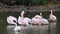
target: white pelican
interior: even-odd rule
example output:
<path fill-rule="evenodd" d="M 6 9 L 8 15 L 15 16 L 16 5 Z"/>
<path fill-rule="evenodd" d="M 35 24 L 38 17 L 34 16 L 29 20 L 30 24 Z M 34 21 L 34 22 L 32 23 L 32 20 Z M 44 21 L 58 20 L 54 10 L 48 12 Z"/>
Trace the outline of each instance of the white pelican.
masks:
<path fill-rule="evenodd" d="M 25 17 L 23 15 L 24 15 L 24 11 L 22 11 L 21 14 L 21 16 L 18 17 L 18 24 L 27 25 L 29 25 L 27 20 L 23 18 Z"/>
<path fill-rule="evenodd" d="M 51 14 L 49 16 L 50 21 L 53 22 L 57 20 L 56 16 L 52 14 L 54 13 L 52 11 L 51 9 Z"/>
<path fill-rule="evenodd" d="M 35 25 L 40 24 L 40 19 L 36 17 L 33 17 L 31 20 L 31 24 Z"/>
<path fill-rule="evenodd" d="M 15 26 L 14 31 L 16 32 L 21 31 L 21 26 L 17 26 L 16 22 L 15 24 L 14 22 Z"/>
<path fill-rule="evenodd" d="M 42 13 L 40 13 L 41 18 L 40 19 L 40 23 L 43 24 L 49 24 L 48 20 L 42 17 Z"/>
<path fill-rule="evenodd" d="M 17 22 L 17 19 L 15 17 L 11 16 L 10 16 L 6 18 L 8 19 L 7 20 L 8 24 L 13 24 Z"/>
<path fill-rule="evenodd" d="M 30 23 L 31 19 L 27 17 L 23 18 L 27 21 L 29 22 L 27 23 Z"/>
<path fill-rule="evenodd" d="M 31 20 L 31 23 L 35 25 L 38 24 L 42 24 L 40 22 L 41 16 L 39 15 L 34 16 Z"/>
<path fill-rule="evenodd" d="M 39 15 L 35 15 L 36 18 L 40 19 L 42 17 Z"/>
<path fill-rule="evenodd" d="M 37 24 L 41 24 L 40 21 L 40 19 L 43 17 L 40 15 L 36 15 L 31 19 L 31 23 L 35 25 Z"/>

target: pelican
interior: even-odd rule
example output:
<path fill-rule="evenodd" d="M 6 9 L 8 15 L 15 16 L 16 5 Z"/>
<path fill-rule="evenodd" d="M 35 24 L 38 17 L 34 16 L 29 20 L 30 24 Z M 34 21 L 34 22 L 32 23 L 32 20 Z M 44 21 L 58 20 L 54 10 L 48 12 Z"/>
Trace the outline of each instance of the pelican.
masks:
<path fill-rule="evenodd" d="M 35 25 L 40 24 L 40 19 L 36 17 L 33 17 L 31 20 L 31 24 Z"/>
<path fill-rule="evenodd" d="M 50 21 L 53 22 L 57 20 L 56 16 L 52 14 L 54 13 L 52 11 L 51 9 L 51 14 L 49 16 Z"/>
<path fill-rule="evenodd" d="M 36 15 L 31 19 L 31 23 L 35 25 L 38 24 L 42 24 L 40 22 L 41 16 L 40 15 Z"/>
<path fill-rule="evenodd" d="M 41 12 L 40 14 L 41 18 L 40 19 L 40 23 L 43 24 L 49 24 L 48 20 L 44 18 L 43 17 Z"/>
<path fill-rule="evenodd" d="M 21 26 L 17 26 L 16 22 L 15 24 L 14 22 L 15 26 L 14 31 L 16 32 L 21 31 Z"/>
<path fill-rule="evenodd" d="M 8 24 L 13 24 L 17 22 L 17 19 L 15 17 L 11 16 L 10 16 L 6 18 L 8 19 L 7 20 Z"/>
<path fill-rule="evenodd" d="M 27 23 L 30 23 L 31 19 L 27 17 L 23 18 L 27 21 L 29 22 Z"/>
<path fill-rule="evenodd" d="M 24 15 L 24 11 L 22 11 L 21 14 L 21 16 L 18 17 L 18 24 L 25 25 L 29 25 L 27 20 L 23 18 L 25 17 L 23 15 Z"/>
<path fill-rule="evenodd" d="M 42 17 L 39 15 L 35 15 L 36 18 L 40 19 Z"/>

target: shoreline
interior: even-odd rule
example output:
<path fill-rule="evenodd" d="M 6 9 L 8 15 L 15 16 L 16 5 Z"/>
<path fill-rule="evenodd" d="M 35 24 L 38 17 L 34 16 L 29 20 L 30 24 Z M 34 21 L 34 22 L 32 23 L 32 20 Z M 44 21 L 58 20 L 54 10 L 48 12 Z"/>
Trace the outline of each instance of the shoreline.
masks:
<path fill-rule="evenodd" d="M 32 7 L 20 6 L 11 6 L 1 7 L 0 5 L 0 12 L 19 12 L 23 11 L 30 12 L 49 12 L 51 10 L 56 11 L 60 11 L 60 5 L 53 5 L 55 6 L 51 5 L 53 6 L 36 6 Z"/>

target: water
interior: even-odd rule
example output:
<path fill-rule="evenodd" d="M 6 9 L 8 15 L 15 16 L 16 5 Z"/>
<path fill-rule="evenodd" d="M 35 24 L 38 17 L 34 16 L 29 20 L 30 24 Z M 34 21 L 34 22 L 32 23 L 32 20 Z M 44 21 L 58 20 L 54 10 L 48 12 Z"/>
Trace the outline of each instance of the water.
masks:
<path fill-rule="evenodd" d="M 22 30 L 19 32 L 14 32 L 14 30 L 13 30 L 15 26 L 13 25 L 7 25 L 6 18 L 7 16 L 12 15 L 16 17 L 17 19 L 20 14 L 20 12 L 0 12 L 0 34 L 60 34 L 60 20 L 59 22 L 60 18 L 59 19 L 60 15 L 60 12 L 54 12 L 54 14 L 57 18 L 57 22 L 51 23 L 48 25 L 38 25 L 32 26 L 32 25 L 24 27 L 22 25 Z M 31 18 L 37 14 L 39 14 L 39 12 L 33 12 L 35 13 L 30 12 L 32 13 L 27 12 L 25 15 L 25 16 L 29 16 L 27 17 Z M 43 13 L 43 17 L 47 19 L 48 19 L 48 17 L 50 13 L 51 12 L 41 12 Z"/>

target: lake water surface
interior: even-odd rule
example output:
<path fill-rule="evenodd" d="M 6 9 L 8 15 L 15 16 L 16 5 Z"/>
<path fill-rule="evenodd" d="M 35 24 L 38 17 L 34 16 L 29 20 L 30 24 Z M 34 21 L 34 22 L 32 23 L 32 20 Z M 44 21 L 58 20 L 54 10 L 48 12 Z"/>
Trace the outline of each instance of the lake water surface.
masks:
<path fill-rule="evenodd" d="M 18 33 L 14 32 L 13 28 L 14 30 L 14 25 L 7 25 L 6 17 L 10 15 L 15 16 L 17 19 L 20 14 L 19 12 L 0 12 L 0 34 L 60 34 L 60 12 L 56 11 L 58 12 L 54 12 L 54 14 L 57 18 L 57 22 L 51 23 L 48 25 L 37 25 L 33 26 L 33 25 L 23 27 L 22 25 L 22 30 L 19 32 Z M 26 12 L 25 16 L 31 18 L 37 14 L 39 14 L 39 12 L 33 12 L 35 13 L 30 12 L 32 13 Z M 49 18 L 49 16 L 50 12 L 41 12 L 43 13 L 43 17 L 47 19 Z"/>

